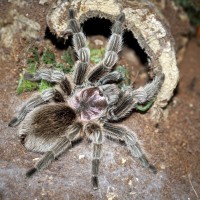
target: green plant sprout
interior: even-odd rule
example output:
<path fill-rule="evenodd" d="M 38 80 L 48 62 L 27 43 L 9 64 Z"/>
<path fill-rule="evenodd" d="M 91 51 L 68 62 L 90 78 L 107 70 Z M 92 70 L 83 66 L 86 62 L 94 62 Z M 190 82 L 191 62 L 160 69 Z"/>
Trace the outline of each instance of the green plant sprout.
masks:
<path fill-rule="evenodd" d="M 144 105 L 136 104 L 135 106 L 136 110 L 140 111 L 141 112 L 145 112 L 151 108 L 151 107 L 154 103 L 156 99 L 154 99 L 148 102 Z"/>
<path fill-rule="evenodd" d="M 104 54 L 105 54 L 105 49 L 106 48 L 102 47 L 99 49 L 91 49 L 91 54 L 90 52 L 91 56 L 91 61 L 95 64 L 99 63 L 102 59 Z"/>
<path fill-rule="evenodd" d="M 41 58 L 43 63 L 46 64 L 55 64 L 56 63 L 56 59 L 54 53 L 47 48 L 47 50 L 46 48 Z"/>
<path fill-rule="evenodd" d="M 44 90 L 48 89 L 48 88 L 52 87 L 52 84 L 48 82 L 45 80 L 41 80 L 39 84 L 38 91 L 41 92 Z"/>
<path fill-rule="evenodd" d="M 24 76 L 23 74 L 20 74 L 20 76 L 17 89 L 17 93 L 18 95 L 24 92 L 28 92 L 33 90 L 38 89 L 38 83 L 29 81 L 30 80 L 26 80 L 25 81 Z M 28 67 L 27 72 L 32 74 L 35 73 L 37 66 L 36 68 L 37 64 L 35 63 L 32 63 L 28 64 Z"/>

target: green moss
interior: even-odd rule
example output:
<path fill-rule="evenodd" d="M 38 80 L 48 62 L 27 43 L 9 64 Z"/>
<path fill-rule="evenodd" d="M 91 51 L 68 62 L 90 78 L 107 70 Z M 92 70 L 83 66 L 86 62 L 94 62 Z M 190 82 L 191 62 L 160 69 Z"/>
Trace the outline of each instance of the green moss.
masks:
<path fill-rule="evenodd" d="M 23 74 L 20 74 L 20 76 L 17 89 L 17 93 L 18 95 L 24 92 L 28 92 L 34 90 L 38 88 L 38 83 L 29 81 L 30 80 L 26 80 L 25 81 L 24 76 Z M 30 63 L 32 64 L 29 64 L 29 66 L 27 70 L 27 72 L 32 74 L 35 73 L 37 66 L 38 65 L 34 63 Z"/>
<path fill-rule="evenodd" d="M 41 80 L 39 84 L 39 86 L 38 91 L 41 92 L 47 89 L 52 87 L 52 84 L 48 82 L 45 80 Z"/>
<path fill-rule="evenodd" d="M 72 49 L 70 48 L 69 47 L 67 51 L 64 51 L 63 56 L 62 54 L 61 58 L 65 63 L 71 67 L 72 67 L 74 63 L 72 57 Z"/>
<path fill-rule="evenodd" d="M 40 57 L 39 56 L 38 49 L 34 47 L 33 47 L 31 48 L 30 48 L 28 52 L 29 52 L 30 56 L 27 60 L 27 64 L 38 63 L 40 62 Z"/>
<path fill-rule="evenodd" d="M 24 92 L 27 92 L 32 91 L 38 88 L 38 84 L 24 79 L 23 75 L 21 73 L 17 89 L 17 93 L 18 95 Z"/>
<path fill-rule="evenodd" d="M 71 72 L 73 68 L 74 62 L 72 58 L 72 52 L 71 48 L 67 48 L 69 49 L 66 51 L 64 51 L 63 56 L 62 54 L 61 58 L 64 62 L 64 64 L 62 63 L 56 63 L 55 68 L 57 68 L 59 70 L 63 71 L 65 73 L 69 73 Z"/>
<path fill-rule="evenodd" d="M 101 47 L 103 48 L 97 49 L 91 49 L 91 61 L 95 64 L 99 63 L 102 59 L 105 52 L 105 48 Z"/>
<path fill-rule="evenodd" d="M 26 63 L 27 61 L 27 68 L 25 71 L 30 74 L 34 74 L 37 70 L 39 65 L 42 64 L 49 64 L 53 66 L 55 68 L 64 72 L 64 73 L 68 73 L 71 71 L 73 64 L 74 64 L 70 53 L 68 52 L 70 51 L 65 51 L 63 55 L 61 58 L 67 64 L 56 62 L 56 58 L 53 52 L 46 48 L 41 57 L 39 54 L 37 48 L 33 47 L 29 49 L 27 57 L 28 57 Z M 20 94 L 24 92 L 28 92 L 30 91 L 37 90 L 40 92 L 53 86 L 53 84 L 46 82 L 48 81 L 42 80 L 38 82 L 34 82 L 27 80 L 24 79 L 24 74 L 23 76 L 24 71 L 23 71 L 19 78 L 17 90 L 17 94 Z"/>
<path fill-rule="evenodd" d="M 41 58 L 42 62 L 45 64 L 52 64 L 56 63 L 56 59 L 54 53 L 47 48 L 46 48 Z"/>
<path fill-rule="evenodd" d="M 31 74 L 33 74 L 35 73 L 37 68 L 37 64 L 39 63 L 39 54 L 37 48 L 33 47 L 29 49 L 29 53 L 27 61 L 28 67 L 26 71 Z M 17 92 L 18 95 L 24 92 L 28 92 L 34 90 L 38 88 L 38 83 L 29 81 L 30 80 L 25 80 L 24 77 L 23 73 L 21 73 L 20 76 L 18 83 Z"/>
<path fill-rule="evenodd" d="M 122 74 L 123 78 L 122 82 L 118 85 L 122 88 L 126 86 L 129 86 L 131 83 L 131 79 L 129 70 L 123 66 L 120 65 L 116 67 L 116 71 L 120 72 Z"/>

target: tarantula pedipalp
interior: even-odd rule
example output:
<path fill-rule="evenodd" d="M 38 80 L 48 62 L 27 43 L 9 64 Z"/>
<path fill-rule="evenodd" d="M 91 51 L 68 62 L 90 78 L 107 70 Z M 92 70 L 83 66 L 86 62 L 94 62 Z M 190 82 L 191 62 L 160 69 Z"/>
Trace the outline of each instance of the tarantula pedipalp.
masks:
<path fill-rule="evenodd" d="M 85 136 L 92 140 L 93 144 L 92 175 L 92 183 L 93 189 L 97 189 L 99 185 L 98 180 L 99 168 L 103 138 L 105 136 L 125 141 L 133 156 L 137 157 L 141 161 L 142 165 L 156 173 L 156 168 L 148 161 L 137 140 L 134 132 L 125 127 L 114 124 L 113 123 L 121 120 L 129 115 L 138 103 L 144 103 L 149 101 L 156 96 L 164 80 L 164 75 L 160 74 L 154 78 L 152 82 L 135 90 L 129 88 L 122 90 L 116 84 L 122 80 L 122 75 L 118 72 L 112 70 L 118 59 L 118 54 L 122 47 L 123 24 L 125 17 L 123 13 L 117 17 L 112 27 L 112 34 L 109 40 L 106 48 L 106 52 L 101 62 L 92 68 L 89 63 L 90 59 L 90 52 L 86 45 L 86 38 L 81 29 L 81 26 L 75 18 L 75 13 L 73 9 L 69 9 L 69 26 L 73 34 L 73 45 L 78 59 L 75 64 L 73 75 L 67 75 L 60 71 L 49 69 L 42 69 L 38 71 L 33 75 L 29 74 L 25 74 L 26 79 L 34 81 L 45 80 L 56 83 L 55 87 L 44 91 L 36 96 L 28 100 L 17 116 L 13 118 L 9 124 L 12 127 L 20 125 L 18 133 L 27 149 L 38 152 L 45 153 L 43 157 L 38 161 L 34 167 L 27 172 L 28 177 L 43 168 L 47 167 L 51 161 L 52 161 L 71 146 L 73 142 Z"/>

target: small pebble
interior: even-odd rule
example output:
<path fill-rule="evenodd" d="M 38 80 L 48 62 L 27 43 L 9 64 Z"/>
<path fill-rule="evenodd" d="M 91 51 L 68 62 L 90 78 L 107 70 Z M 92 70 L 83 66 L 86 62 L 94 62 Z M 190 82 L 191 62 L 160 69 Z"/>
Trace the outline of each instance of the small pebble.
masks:
<path fill-rule="evenodd" d="M 160 165 L 160 167 L 163 171 L 166 167 L 162 162 Z"/>
<path fill-rule="evenodd" d="M 130 192 L 129 194 L 131 195 L 135 195 L 137 193 L 135 192 Z"/>
<path fill-rule="evenodd" d="M 103 41 L 98 39 L 94 40 L 95 45 L 100 46 L 104 45 L 103 44 Z"/>
<path fill-rule="evenodd" d="M 124 164 L 125 164 L 127 160 L 123 158 L 122 159 L 121 163 Z"/>
<path fill-rule="evenodd" d="M 79 155 L 79 159 L 83 159 L 85 156 L 86 155 Z"/>
<path fill-rule="evenodd" d="M 114 197 L 118 197 L 113 193 L 108 193 L 107 195 L 106 193 L 107 200 L 114 200 L 116 198 Z"/>

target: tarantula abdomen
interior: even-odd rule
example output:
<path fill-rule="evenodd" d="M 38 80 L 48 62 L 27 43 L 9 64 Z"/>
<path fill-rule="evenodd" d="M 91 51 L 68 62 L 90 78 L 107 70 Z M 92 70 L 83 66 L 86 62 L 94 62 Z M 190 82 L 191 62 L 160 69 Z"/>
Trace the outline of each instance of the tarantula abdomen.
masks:
<path fill-rule="evenodd" d="M 64 131 L 72 124 L 73 124 L 77 116 L 73 109 L 66 105 L 67 104 L 60 103 L 58 104 L 54 104 L 44 105 L 38 109 L 36 109 L 31 113 L 27 116 L 20 126 L 21 127 L 20 134 L 21 135 L 34 135 L 35 137 L 40 136 L 44 137 L 42 138 L 54 136 L 55 137 L 63 134 Z"/>
<path fill-rule="evenodd" d="M 125 141 L 132 155 L 140 160 L 143 166 L 149 169 L 155 173 L 156 169 L 147 159 L 138 141 L 134 131 L 130 130 L 124 126 L 118 125 L 115 123 L 130 115 L 137 104 L 148 102 L 154 99 L 161 87 L 164 80 L 162 73 L 155 77 L 153 81 L 135 90 L 130 87 L 121 89 L 118 84 L 122 79 L 122 75 L 113 69 L 118 59 L 118 54 L 122 47 L 123 39 L 123 27 L 124 15 L 122 12 L 116 19 L 112 28 L 112 33 L 107 45 L 105 54 L 102 60 L 92 68 L 90 67 L 89 60 L 90 55 L 88 47 L 86 45 L 86 38 L 81 29 L 80 23 L 75 19 L 75 13 L 73 9 L 69 9 L 69 25 L 72 31 L 74 49 L 77 54 L 77 60 L 74 66 L 73 74 L 66 74 L 55 69 L 46 68 L 39 70 L 33 75 L 26 75 L 26 78 L 32 81 L 45 80 L 57 85 L 53 88 L 47 89 L 40 94 L 29 99 L 20 111 L 18 115 L 11 120 L 9 126 L 16 126 L 20 124 L 18 135 L 23 139 L 24 145 L 27 149 L 46 154 L 25 174 L 29 177 L 36 172 L 46 167 L 56 158 L 71 146 L 73 142 L 84 137 L 90 138 L 93 144 L 91 181 L 93 189 L 98 189 L 99 185 L 98 179 L 102 145 L 105 137 L 121 140 Z"/>

